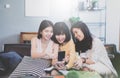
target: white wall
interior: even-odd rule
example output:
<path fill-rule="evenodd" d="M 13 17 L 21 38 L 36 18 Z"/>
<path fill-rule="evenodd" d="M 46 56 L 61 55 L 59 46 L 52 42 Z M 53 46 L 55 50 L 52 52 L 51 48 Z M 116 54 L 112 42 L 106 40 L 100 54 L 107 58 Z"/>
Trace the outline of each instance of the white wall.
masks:
<path fill-rule="evenodd" d="M 119 36 L 120 22 L 120 4 L 119 6 L 120 0 L 108 0 L 106 1 L 107 3 L 107 8 L 106 9 L 107 11 L 105 12 L 107 12 L 106 16 L 107 14 L 106 18 L 107 16 L 106 21 L 106 42 L 109 43 L 113 43 L 117 45 L 117 49 L 119 49 Z"/>

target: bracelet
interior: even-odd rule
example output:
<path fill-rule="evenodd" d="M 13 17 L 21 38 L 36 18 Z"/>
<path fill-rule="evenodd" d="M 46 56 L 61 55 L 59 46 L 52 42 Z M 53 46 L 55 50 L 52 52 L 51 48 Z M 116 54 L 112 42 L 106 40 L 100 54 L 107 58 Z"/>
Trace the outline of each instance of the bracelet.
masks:
<path fill-rule="evenodd" d="M 81 58 L 83 59 L 83 63 L 86 63 L 86 58 Z"/>

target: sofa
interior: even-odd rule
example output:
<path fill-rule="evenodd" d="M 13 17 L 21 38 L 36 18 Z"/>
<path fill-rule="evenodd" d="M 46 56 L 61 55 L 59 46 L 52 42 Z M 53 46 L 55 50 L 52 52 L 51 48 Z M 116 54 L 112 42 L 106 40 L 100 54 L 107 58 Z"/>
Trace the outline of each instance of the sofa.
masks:
<path fill-rule="evenodd" d="M 110 57 L 110 59 L 114 67 L 116 70 L 118 74 L 118 78 L 120 78 L 120 61 L 119 61 L 120 60 L 120 53 L 119 52 L 117 52 L 117 50 L 116 50 L 116 45 L 115 44 L 107 44 L 105 46 L 108 53 L 109 58 Z M 110 56 L 109 56 L 110 55 Z"/>
<path fill-rule="evenodd" d="M 105 44 L 105 47 L 108 53 L 108 55 L 111 61 L 119 76 L 119 78 L 120 78 L 120 60 L 119 62 L 120 57 L 120 53 L 118 53 L 116 49 L 116 45 L 114 44 Z M 30 56 L 30 52 L 31 44 L 5 44 L 4 47 L 4 52 L 14 51 L 18 53 L 19 55 L 23 57 L 26 56 Z M 7 70 L 3 72 L 0 72 L 0 77 L 4 77 L 3 76 L 6 78 L 8 78 L 6 77 L 10 75 L 12 71 L 8 70 Z M 11 72 L 6 72 L 6 71 L 10 71 Z"/>

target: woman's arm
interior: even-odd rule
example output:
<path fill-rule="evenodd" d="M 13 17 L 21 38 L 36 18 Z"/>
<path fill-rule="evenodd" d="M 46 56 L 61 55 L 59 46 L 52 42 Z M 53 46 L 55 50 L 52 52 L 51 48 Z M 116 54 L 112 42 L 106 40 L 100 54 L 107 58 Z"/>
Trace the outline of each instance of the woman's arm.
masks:
<path fill-rule="evenodd" d="M 59 45 L 54 43 L 53 48 L 53 53 L 51 59 L 52 57 L 52 65 L 55 65 L 58 60 L 57 59 L 58 55 Z"/>
<path fill-rule="evenodd" d="M 88 54 L 88 58 L 86 60 L 86 64 L 93 64 L 98 61 L 102 58 L 105 58 L 103 57 L 107 55 L 105 48 L 103 44 L 98 38 L 94 38 L 93 41 L 92 45 L 92 49 L 90 50 Z"/>
<path fill-rule="evenodd" d="M 81 56 L 79 60 L 78 58 L 78 63 L 81 59 L 83 65 L 84 64 L 88 64 L 88 65 L 92 64 L 96 64 L 94 63 L 98 61 L 101 56 L 102 58 L 101 53 L 102 47 L 101 42 L 97 39 L 98 40 L 94 39 L 93 40 L 92 45 L 92 49 L 88 50 L 87 52 L 86 50 L 86 57 L 85 58 Z M 75 65 L 79 67 L 81 66 L 78 66 L 82 64 L 79 64 L 78 64 L 77 61 Z"/>
<path fill-rule="evenodd" d="M 66 48 L 69 49 L 69 53 L 70 57 L 69 55 L 69 61 L 67 65 L 66 64 L 67 69 L 71 68 L 73 65 L 76 58 L 75 46 L 73 40 L 71 40 L 68 44 L 70 45 Z"/>
<path fill-rule="evenodd" d="M 82 62 L 83 63 L 90 64 L 94 64 L 95 62 L 90 58 L 81 58 Z"/>

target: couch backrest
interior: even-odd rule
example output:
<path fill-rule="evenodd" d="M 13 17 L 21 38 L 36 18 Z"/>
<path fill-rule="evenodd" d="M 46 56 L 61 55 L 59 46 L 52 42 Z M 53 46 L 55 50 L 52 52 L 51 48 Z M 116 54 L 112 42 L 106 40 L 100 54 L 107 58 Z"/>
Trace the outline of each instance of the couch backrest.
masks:
<path fill-rule="evenodd" d="M 4 44 L 4 52 L 14 51 L 21 55 L 22 56 L 30 56 L 31 44 Z M 115 53 L 117 52 L 116 47 L 116 45 L 114 44 L 105 44 L 105 47 L 107 51 L 109 56 L 110 56 L 110 59 L 112 57 L 113 58 Z"/>
<path fill-rule="evenodd" d="M 4 44 L 4 52 L 7 52 L 14 51 L 21 55 L 22 56 L 30 56 L 31 44 Z"/>

